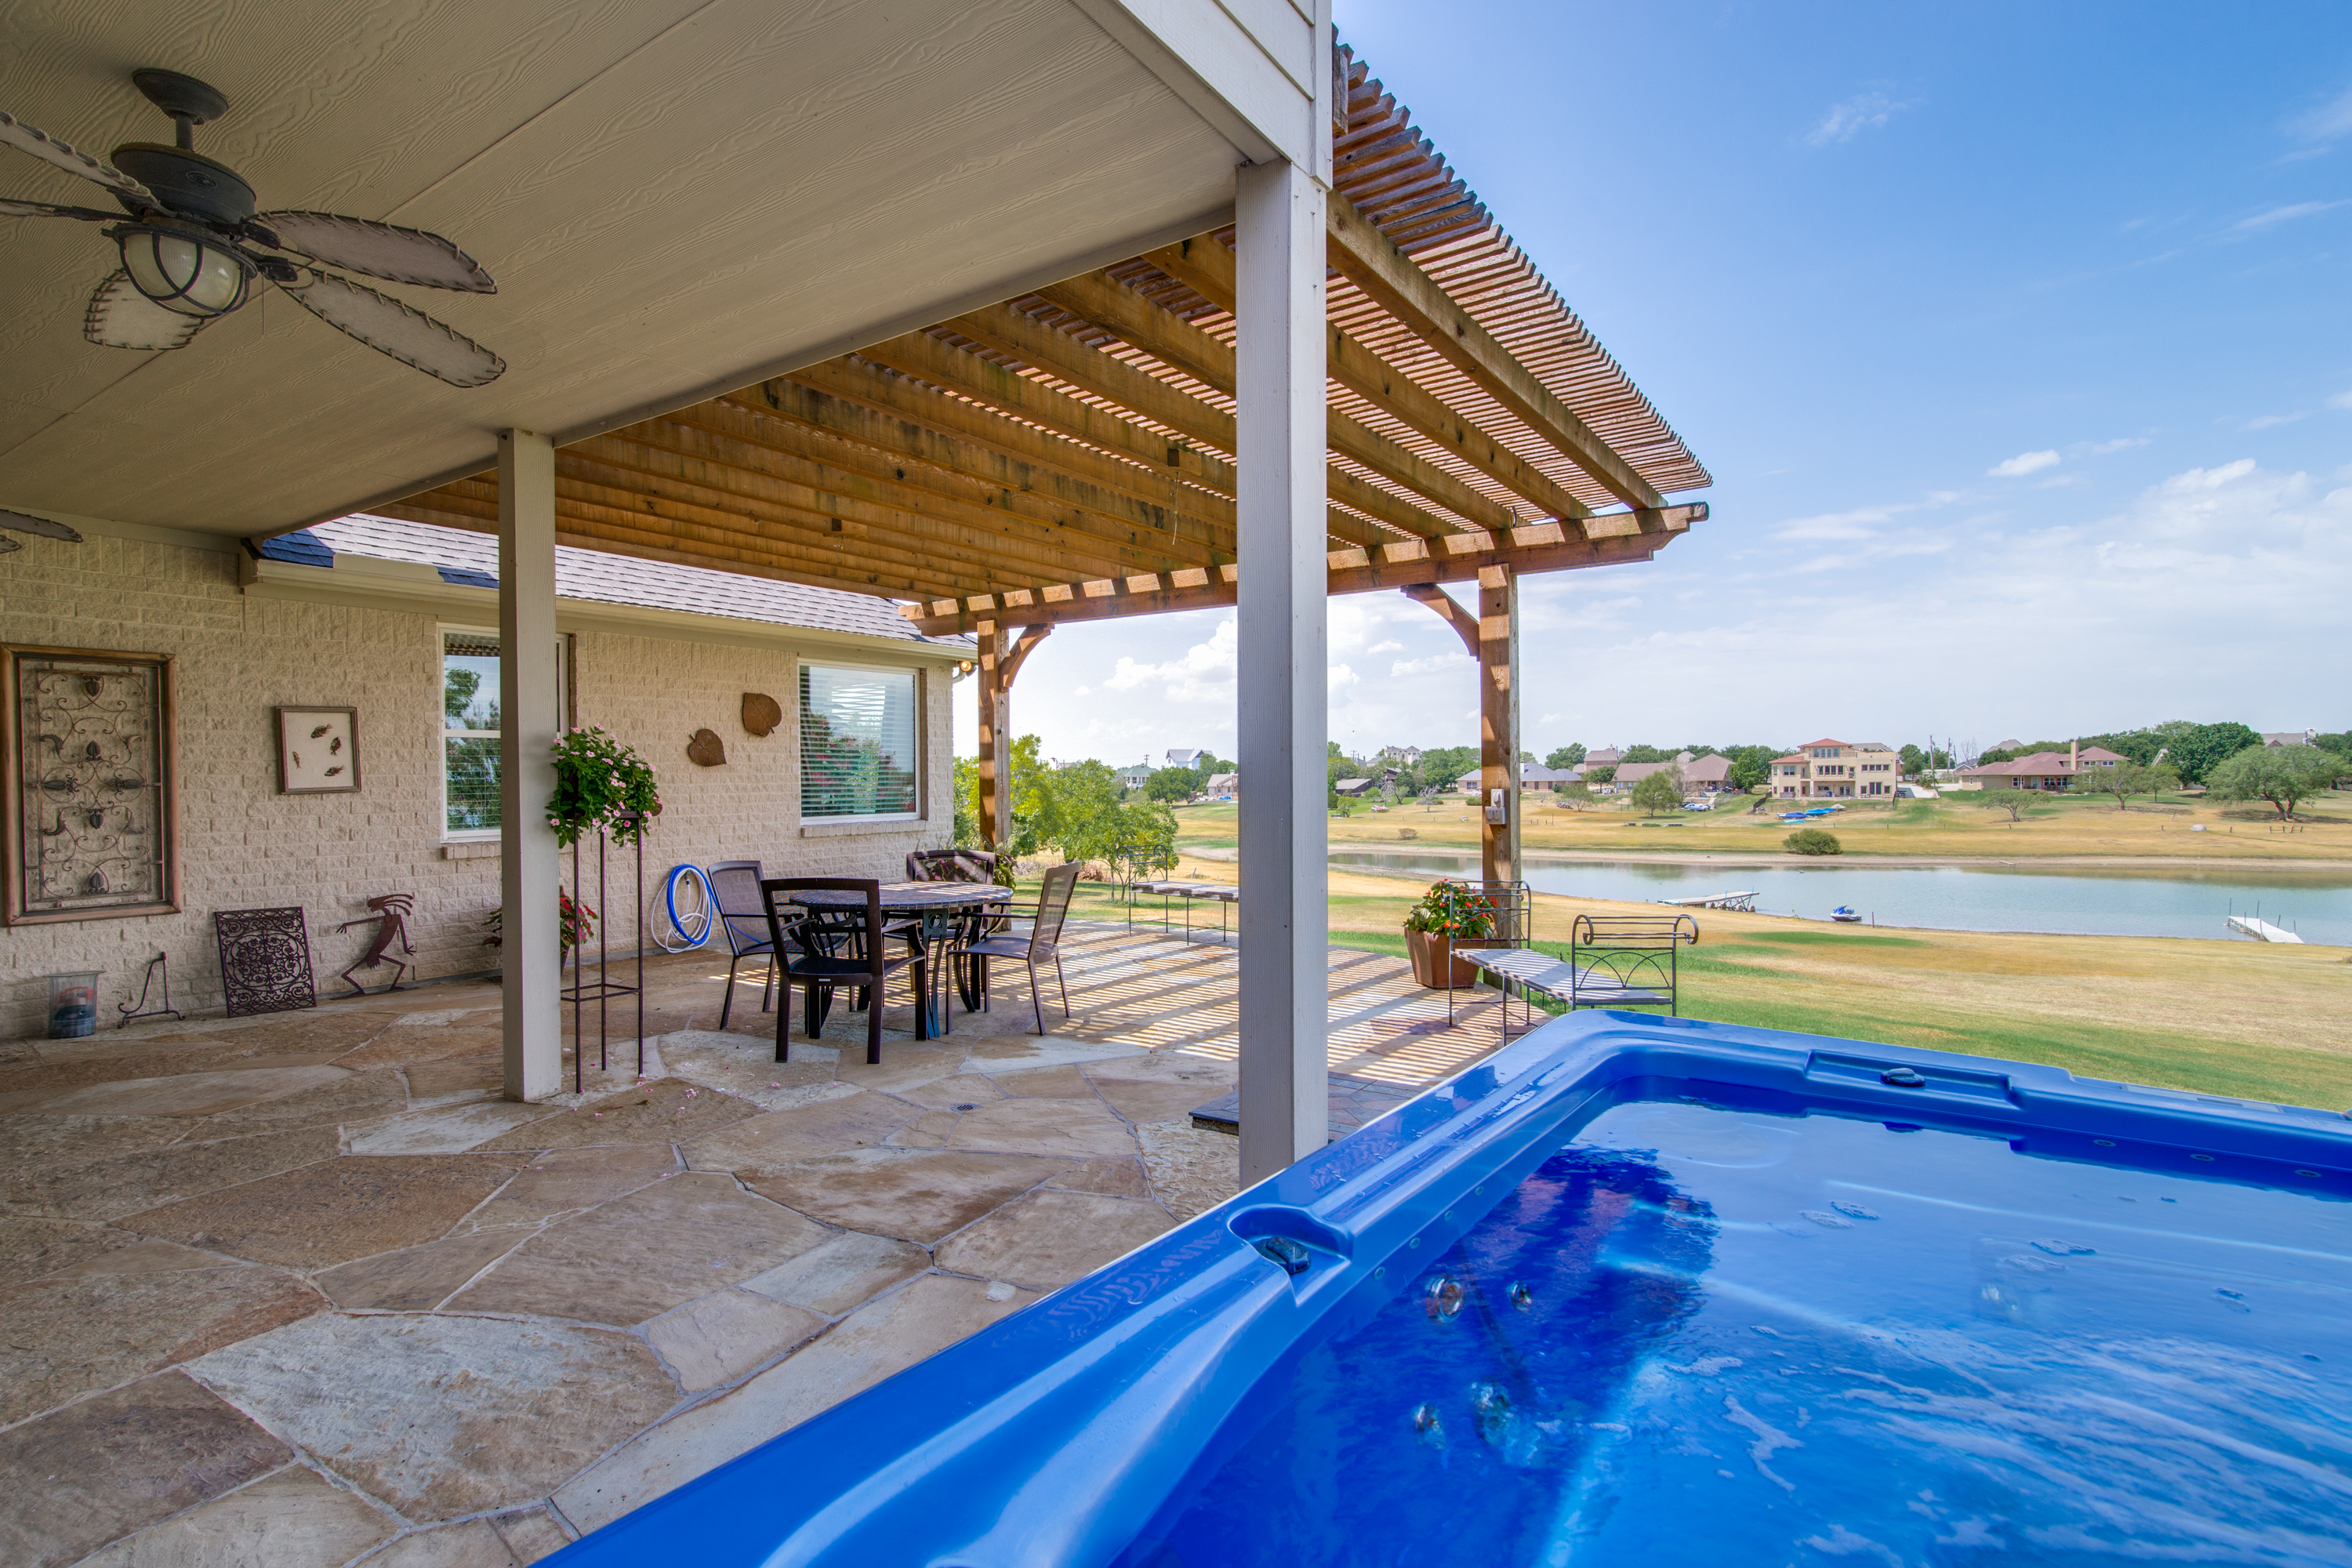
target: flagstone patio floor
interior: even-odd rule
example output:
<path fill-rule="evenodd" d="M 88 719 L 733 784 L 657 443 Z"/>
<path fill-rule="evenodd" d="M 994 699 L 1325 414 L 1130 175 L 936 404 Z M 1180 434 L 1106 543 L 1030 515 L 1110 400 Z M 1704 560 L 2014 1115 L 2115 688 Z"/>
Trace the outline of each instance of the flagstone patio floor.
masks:
<path fill-rule="evenodd" d="M 822 1039 L 778 1065 L 756 981 L 739 986 L 729 1031 L 717 1028 L 725 966 L 698 952 L 649 962 L 644 1078 L 633 1037 L 585 1065 L 584 1091 L 530 1105 L 501 1100 L 499 993 L 487 982 L 434 984 L 265 1017 L 143 1025 L 83 1040 L 0 1043 L 0 1562 L 14 1565 L 373 1564 L 373 1568 L 510 1568 L 537 1558 L 1020 1308 L 1234 1193 L 1238 1142 L 1189 1116 L 1234 1086 L 1235 951 L 1220 943 L 1074 924 L 1065 951 L 1073 1015 L 1039 1038 L 1019 966 L 998 965 L 990 1012 L 954 1015 L 949 1037 L 917 1042 L 908 1006 L 891 1005 L 880 1065 L 864 1062 L 864 1016 L 836 1006 Z M 1333 1128 L 1338 1134 L 1473 1062 L 1497 1045 L 1496 1006 L 1420 991 L 1399 959 L 1331 950 Z M 634 1006 L 614 1006 L 614 1034 L 634 1028 Z"/>

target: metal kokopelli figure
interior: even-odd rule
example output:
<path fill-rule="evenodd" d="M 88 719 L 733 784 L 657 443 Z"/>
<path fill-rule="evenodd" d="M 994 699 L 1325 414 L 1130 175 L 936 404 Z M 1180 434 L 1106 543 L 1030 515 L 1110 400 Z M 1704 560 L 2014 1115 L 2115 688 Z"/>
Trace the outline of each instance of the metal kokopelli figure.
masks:
<path fill-rule="evenodd" d="M 378 929 L 365 953 L 341 976 L 362 996 L 367 994 L 365 987 L 352 977 L 352 972 L 391 963 L 395 972 L 392 983 L 383 989 L 394 992 L 410 966 L 388 955 L 396 941 L 402 952 L 413 957 L 415 951 L 406 931 L 405 920 L 413 906 L 413 897 L 406 894 L 391 894 L 370 900 L 367 906 L 377 913 L 341 923 L 339 931 L 374 921 Z"/>

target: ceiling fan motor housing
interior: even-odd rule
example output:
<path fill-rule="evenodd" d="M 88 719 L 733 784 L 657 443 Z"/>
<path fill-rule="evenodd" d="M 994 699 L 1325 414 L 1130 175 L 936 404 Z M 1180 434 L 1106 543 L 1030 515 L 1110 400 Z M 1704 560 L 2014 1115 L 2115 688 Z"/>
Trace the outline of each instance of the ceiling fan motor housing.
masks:
<path fill-rule="evenodd" d="M 257 206 L 256 192 L 241 176 L 223 163 L 183 148 L 135 142 L 116 149 L 110 158 L 117 169 L 145 185 L 173 213 L 197 220 L 233 227 L 252 217 Z"/>

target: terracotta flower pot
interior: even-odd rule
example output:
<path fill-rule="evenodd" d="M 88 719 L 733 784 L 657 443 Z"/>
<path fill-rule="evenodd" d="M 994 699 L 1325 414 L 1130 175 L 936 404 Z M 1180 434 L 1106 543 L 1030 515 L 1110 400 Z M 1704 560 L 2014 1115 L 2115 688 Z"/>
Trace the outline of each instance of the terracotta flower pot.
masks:
<path fill-rule="evenodd" d="M 1456 954 L 1456 949 L 1484 948 L 1495 945 L 1490 938 L 1458 941 L 1444 934 L 1408 931 L 1404 934 L 1416 984 L 1433 989 L 1449 988 L 1448 968 L 1451 972 L 1451 989 L 1468 989 L 1476 984 L 1478 973 L 1475 967 Z"/>

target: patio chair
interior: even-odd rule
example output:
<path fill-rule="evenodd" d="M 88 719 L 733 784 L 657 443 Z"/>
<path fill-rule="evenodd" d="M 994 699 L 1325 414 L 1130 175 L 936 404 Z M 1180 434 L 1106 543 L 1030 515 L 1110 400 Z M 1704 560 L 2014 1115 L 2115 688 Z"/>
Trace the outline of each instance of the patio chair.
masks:
<path fill-rule="evenodd" d="M 819 995 L 845 985 L 864 992 L 867 1016 L 867 1062 L 879 1064 L 886 985 L 888 976 L 903 969 L 910 971 L 919 1041 L 930 1038 L 926 952 L 920 942 L 898 957 L 889 954 L 887 938 L 904 932 L 883 917 L 879 880 L 835 878 L 762 879 L 759 885 L 772 951 L 781 957 L 782 980 L 787 994 L 778 1008 L 776 1061 L 789 1061 L 790 988 L 796 981 L 805 988 L 813 1039 L 820 1024 Z M 788 908 L 798 891 L 839 891 L 863 894 L 864 908 L 834 906 Z"/>
<path fill-rule="evenodd" d="M 713 900 L 717 927 L 726 939 L 730 952 L 730 973 L 719 1024 L 721 1031 L 727 1028 L 738 967 L 742 958 L 765 956 L 769 962 L 763 983 L 761 1011 L 768 1011 L 776 978 L 775 955 L 761 900 L 761 862 L 754 859 L 714 863 L 706 871 Z"/>
<path fill-rule="evenodd" d="M 1046 1035 L 1038 975 L 1038 964 L 1050 960 L 1055 967 L 1066 1019 L 1070 1016 L 1067 993 L 1057 949 L 1059 937 L 1082 866 L 1077 862 L 1067 862 L 1046 870 L 1041 882 L 1037 908 L 1027 935 L 1003 931 L 984 935 L 951 950 L 951 956 L 982 962 L 991 956 L 1022 960 L 1027 964 L 1039 1036 Z"/>

